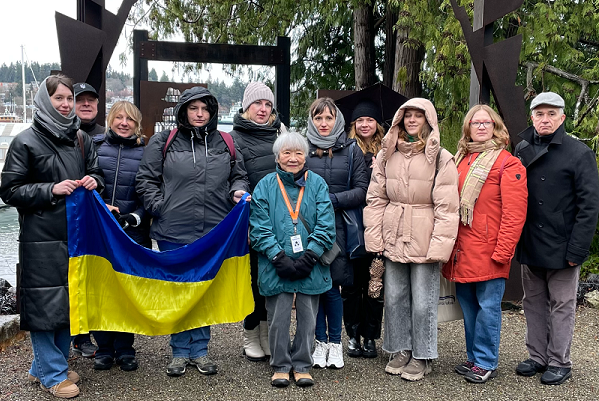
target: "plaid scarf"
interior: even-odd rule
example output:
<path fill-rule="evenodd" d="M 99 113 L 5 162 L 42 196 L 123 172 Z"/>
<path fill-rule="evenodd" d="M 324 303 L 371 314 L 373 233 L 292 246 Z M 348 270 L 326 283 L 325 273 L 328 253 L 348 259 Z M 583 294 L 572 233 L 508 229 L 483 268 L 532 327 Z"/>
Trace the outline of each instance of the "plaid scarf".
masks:
<path fill-rule="evenodd" d="M 457 166 L 467 154 L 480 153 L 471 165 L 464 182 L 460 195 L 460 217 L 462 224 L 472 226 L 473 214 L 474 207 L 482 188 L 493 165 L 501 152 L 505 148 L 505 144 L 499 144 L 496 140 L 492 139 L 485 142 L 471 142 L 467 143 L 467 153 L 463 153 L 461 149 L 455 157 Z"/>

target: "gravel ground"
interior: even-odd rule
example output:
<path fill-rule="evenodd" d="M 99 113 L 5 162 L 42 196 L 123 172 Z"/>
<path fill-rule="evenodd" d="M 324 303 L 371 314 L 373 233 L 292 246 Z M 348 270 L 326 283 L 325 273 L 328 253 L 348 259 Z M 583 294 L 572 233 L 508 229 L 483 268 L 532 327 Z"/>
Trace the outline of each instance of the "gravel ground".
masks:
<path fill-rule="evenodd" d="M 136 343 L 140 368 L 134 372 L 122 372 L 115 366 L 109 371 L 93 371 L 93 360 L 77 357 L 70 359 L 71 368 L 82 376 L 80 400 L 245 400 L 447 400 L 560 400 L 599 400 L 599 310 L 581 307 L 577 312 L 576 328 L 572 348 L 572 358 L 574 362 L 573 378 L 560 386 L 541 386 L 538 375 L 530 379 L 518 376 L 513 372 L 518 362 L 527 358 L 524 342 L 525 317 L 516 311 L 504 312 L 498 377 L 484 385 L 470 384 L 453 372 L 453 366 L 466 359 L 462 321 L 441 324 L 439 331 L 439 359 L 434 363 L 433 372 L 421 381 L 412 383 L 384 373 L 387 357 L 381 354 L 375 359 L 359 359 L 345 358 L 346 366 L 341 370 L 312 370 L 317 384 L 312 388 L 302 389 L 292 385 L 285 389 L 275 389 L 268 384 L 272 372 L 267 363 L 251 363 L 241 356 L 242 333 L 241 324 L 224 325 L 213 327 L 210 354 L 219 367 L 219 374 L 209 377 L 202 376 L 196 369 L 189 369 L 182 378 L 169 378 L 164 372 L 171 356 L 167 336 L 155 337 L 137 336 Z M 0 353 L 0 400 L 49 400 L 54 398 L 25 380 L 32 353 L 29 337 Z"/>

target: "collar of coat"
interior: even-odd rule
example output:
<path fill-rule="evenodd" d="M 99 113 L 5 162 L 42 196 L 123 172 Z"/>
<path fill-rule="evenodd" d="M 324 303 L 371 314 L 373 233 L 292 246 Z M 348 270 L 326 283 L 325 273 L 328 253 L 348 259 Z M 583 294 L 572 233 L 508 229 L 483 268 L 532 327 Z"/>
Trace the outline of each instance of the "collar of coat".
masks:
<path fill-rule="evenodd" d="M 277 162 L 276 172 L 281 179 L 284 185 L 293 185 L 301 187 L 306 187 L 306 181 L 304 175 L 307 170 L 306 166 L 303 167 L 301 171 L 297 173 L 298 176 L 301 172 L 301 175 L 296 181 L 293 173 L 285 171 L 281 169 L 279 164 Z"/>
<path fill-rule="evenodd" d="M 565 132 L 564 123 L 562 123 L 554 133 L 554 136 L 549 144 L 562 144 L 563 139 L 566 134 Z M 530 144 L 534 143 L 534 136 L 535 130 L 534 126 L 530 126 L 525 130 L 521 132 L 518 136 Z"/>

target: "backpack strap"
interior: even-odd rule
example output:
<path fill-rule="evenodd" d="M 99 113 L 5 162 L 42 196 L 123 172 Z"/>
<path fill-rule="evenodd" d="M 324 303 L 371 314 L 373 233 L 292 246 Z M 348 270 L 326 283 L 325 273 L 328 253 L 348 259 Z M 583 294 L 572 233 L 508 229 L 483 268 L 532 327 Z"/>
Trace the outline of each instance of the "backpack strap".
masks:
<path fill-rule="evenodd" d="M 508 154 L 503 160 L 501 164 L 501 165 L 499 173 L 499 182 L 501 185 L 501 181 L 505 165 L 506 162 L 510 155 Z"/>
<path fill-rule="evenodd" d="M 179 129 L 175 128 L 171 130 L 163 148 L 162 155 L 163 153 L 163 163 L 166 156 L 166 153 L 168 148 L 172 142 L 178 131 L 178 130 Z"/>
<path fill-rule="evenodd" d="M 234 141 L 232 137 L 229 133 L 223 131 L 219 131 L 220 134 L 222 138 L 225 142 L 229 151 L 231 160 L 231 163 L 234 163 L 236 160 L 236 151 Z"/>
<path fill-rule="evenodd" d="M 442 147 L 441 146 L 436 156 L 435 173 L 434 172 L 433 184 L 431 188 L 431 200 L 433 197 L 433 191 L 435 186 L 436 180 L 440 167 L 440 159 L 441 153 L 444 148 Z"/>
<path fill-rule="evenodd" d="M 77 133 L 77 138 L 80 150 L 82 157 L 83 164 L 84 170 L 85 172 L 86 168 L 85 156 L 84 141 L 83 134 L 81 130 L 78 130 Z"/>

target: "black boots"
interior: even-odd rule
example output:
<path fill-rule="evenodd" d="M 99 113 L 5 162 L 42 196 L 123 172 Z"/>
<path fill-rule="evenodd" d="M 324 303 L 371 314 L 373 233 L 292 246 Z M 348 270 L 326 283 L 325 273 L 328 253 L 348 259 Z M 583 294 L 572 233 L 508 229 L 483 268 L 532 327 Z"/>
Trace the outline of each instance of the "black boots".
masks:
<path fill-rule="evenodd" d="M 377 357 L 376 343 L 373 339 L 369 339 L 365 338 L 362 346 L 360 343 L 360 337 L 351 337 L 348 342 L 348 356 L 353 357 L 358 357 L 373 358 Z"/>

